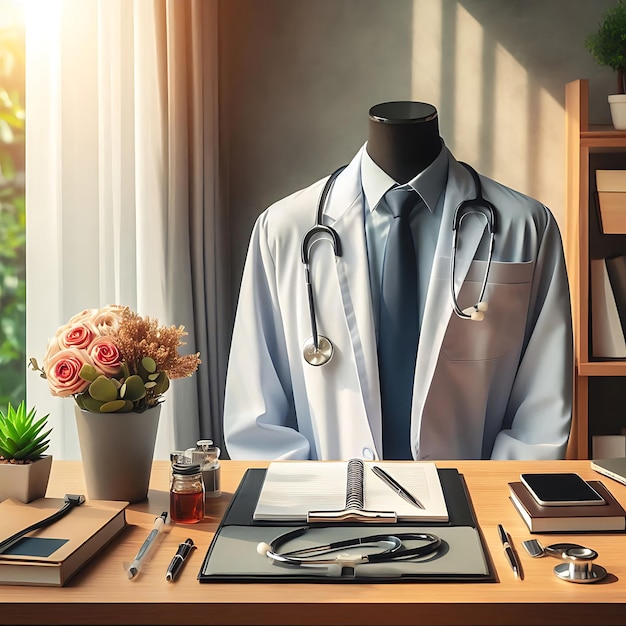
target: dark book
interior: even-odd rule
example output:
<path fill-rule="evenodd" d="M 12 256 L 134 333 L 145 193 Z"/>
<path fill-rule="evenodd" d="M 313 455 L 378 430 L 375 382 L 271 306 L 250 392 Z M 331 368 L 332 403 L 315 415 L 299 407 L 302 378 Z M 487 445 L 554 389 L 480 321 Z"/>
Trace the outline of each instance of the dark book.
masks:
<path fill-rule="evenodd" d="M 58 586 L 62 586 L 120 532 L 126 526 L 125 511 L 128 502 L 88 500 L 53 523 L 24 537 L 0 555 L 0 584 Z M 6 539 L 22 529 L 47 517 L 59 509 L 65 501 L 60 498 L 42 498 L 26 504 L 11 498 L 0 502 L 0 540 Z"/>
<path fill-rule="evenodd" d="M 531 532 L 584 532 L 607 531 L 624 531 L 626 527 L 626 511 L 600 481 L 587 481 L 604 499 L 607 504 L 599 505 L 565 506 L 540 506 L 524 485 L 520 482 L 509 483 L 511 501 L 520 514 Z"/>
<path fill-rule="evenodd" d="M 606 258 L 605 262 L 619 317 L 624 336 L 626 337 L 626 255 Z"/>

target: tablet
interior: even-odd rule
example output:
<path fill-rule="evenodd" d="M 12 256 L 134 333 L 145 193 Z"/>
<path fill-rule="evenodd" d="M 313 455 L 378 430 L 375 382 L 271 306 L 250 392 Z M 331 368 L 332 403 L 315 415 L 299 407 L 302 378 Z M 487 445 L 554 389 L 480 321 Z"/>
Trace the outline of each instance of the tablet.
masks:
<path fill-rule="evenodd" d="M 605 504 L 605 499 L 581 477 L 575 473 L 523 473 L 519 477 L 539 505 L 546 506 L 566 506 L 599 505 Z"/>

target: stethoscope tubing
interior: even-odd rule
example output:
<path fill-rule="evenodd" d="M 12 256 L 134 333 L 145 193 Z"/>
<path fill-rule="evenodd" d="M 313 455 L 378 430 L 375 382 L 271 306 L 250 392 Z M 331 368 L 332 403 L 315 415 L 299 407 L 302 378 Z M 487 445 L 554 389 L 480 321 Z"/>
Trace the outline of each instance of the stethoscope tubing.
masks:
<path fill-rule="evenodd" d="M 364 563 L 378 563 L 422 557 L 435 553 L 441 547 L 441 539 L 436 535 L 429 533 L 422 533 L 376 534 L 363 537 L 357 537 L 281 553 L 280 548 L 292 540 L 305 534 L 310 529 L 306 527 L 287 532 L 276 538 L 269 544 L 260 543 L 258 547 L 259 552 L 277 562 L 298 567 L 328 565 L 343 563 L 357 564 Z M 382 550 L 374 553 L 352 554 L 354 555 L 339 554 L 333 557 L 326 556 L 343 549 L 370 546 L 375 544 L 383 544 L 387 546 Z M 404 547 L 404 541 L 422 541 L 427 543 L 411 548 Z"/>
<path fill-rule="evenodd" d="M 496 211 L 494 206 L 483 197 L 480 179 L 476 171 L 466 163 L 461 162 L 471 175 L 475 186 L 475 198 L 461 202 L 455 210 L 452 227 L 453 232 L 450 268 L 450 292 L 453 310 L 456 315 L 463 319 L 482 320 L 488 304 L 483 301 L 486 290 L 493 257 L 496 229 Z M 315 223 L 303 237 L 301 248 L 301 259 L 304 267 L 311 331 L 312 335 L 303 346 L 303 358 L 310 364 L 316 366 L 323 365 L 331 359 L 334 351 L 333 343 L 326 337 L 319 334 L 316 319 L 315 300 L 310 267 L 310 250 L 315 241 L 330 240 L 336 257 L 342 256 L 341 240 L 335 229 L 323 223 L 323 216 L 328 197 L 336 179 L 346 166 L 342 166 L 333 172 L 326 181 L 318 202 Z M 486 229 L 489 235 L 488 257 L 478 300 L 475 304 L 463 310 L 459 305 L 455 285 L 458 233 L 466 216 L 472 214 L 482 215 L 486 222 Z"/>

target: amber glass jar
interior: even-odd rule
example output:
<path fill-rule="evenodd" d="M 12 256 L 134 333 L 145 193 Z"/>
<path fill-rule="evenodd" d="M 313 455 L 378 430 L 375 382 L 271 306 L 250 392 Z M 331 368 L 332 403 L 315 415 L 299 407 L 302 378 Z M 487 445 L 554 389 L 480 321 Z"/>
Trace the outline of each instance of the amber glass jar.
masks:
<path fill-rule="evenodd" d="M 170 491 L 170 518 L 173 523 L 195 523 L 201 521 L 205 514 L 205 492 L 200 464 L 189 464 L 173 463 L 172 468 Z"/>

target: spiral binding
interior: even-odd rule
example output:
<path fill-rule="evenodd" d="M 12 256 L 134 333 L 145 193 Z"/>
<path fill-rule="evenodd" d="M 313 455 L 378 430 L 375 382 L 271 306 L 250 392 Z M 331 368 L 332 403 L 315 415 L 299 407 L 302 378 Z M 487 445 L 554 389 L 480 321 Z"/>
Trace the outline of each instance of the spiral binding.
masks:
<path fill-rule="evenodd" d="M 360 459 L 352 459 L 348 461 L 347 472 L 346 501 L 346 509 L 364 509 L 364 462 Z"/>

